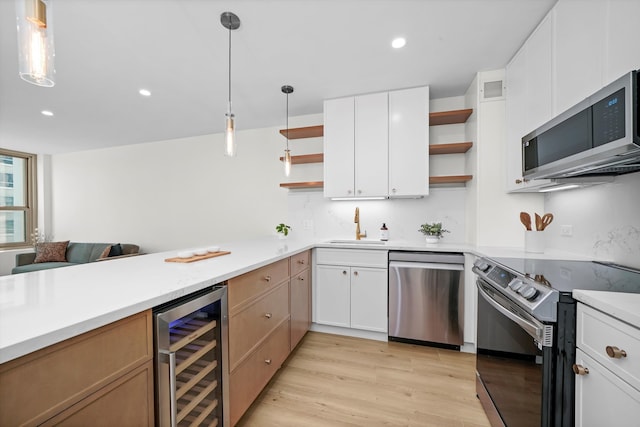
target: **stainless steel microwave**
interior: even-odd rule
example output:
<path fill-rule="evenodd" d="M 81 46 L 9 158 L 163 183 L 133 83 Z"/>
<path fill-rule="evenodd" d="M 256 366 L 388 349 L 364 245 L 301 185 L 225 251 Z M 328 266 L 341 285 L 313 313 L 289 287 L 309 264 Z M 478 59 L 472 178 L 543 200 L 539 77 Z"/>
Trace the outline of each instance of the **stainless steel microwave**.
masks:
<path fill-rule="evenodd" d="M 562 178 L 585 176 L 614 175 L 640 171 L 640 161 L 639 104 L 640 71 L 631 71 L 522 138 L 522 162 L 523 176 L 529 179 Z"/>

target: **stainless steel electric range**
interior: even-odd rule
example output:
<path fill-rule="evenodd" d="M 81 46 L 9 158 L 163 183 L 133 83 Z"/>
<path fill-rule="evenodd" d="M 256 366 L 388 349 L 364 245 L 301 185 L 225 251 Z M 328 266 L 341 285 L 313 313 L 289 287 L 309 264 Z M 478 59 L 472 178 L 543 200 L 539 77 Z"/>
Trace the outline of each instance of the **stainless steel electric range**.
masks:
<path fill-rule="evenodd" d="M 473 270 L 477 277 L 478 299 L 477 340 L 477 394 L 493 426 L 522 427 L 574 427 L 575 377 L 571 366 L 575 363 L 576 303 L 571 294 L 574 289 L 640 293 L 640 271 L 616 265 L 585 261 L 567 261 L 520 258 L 480 258 L 474 264 Z"/>

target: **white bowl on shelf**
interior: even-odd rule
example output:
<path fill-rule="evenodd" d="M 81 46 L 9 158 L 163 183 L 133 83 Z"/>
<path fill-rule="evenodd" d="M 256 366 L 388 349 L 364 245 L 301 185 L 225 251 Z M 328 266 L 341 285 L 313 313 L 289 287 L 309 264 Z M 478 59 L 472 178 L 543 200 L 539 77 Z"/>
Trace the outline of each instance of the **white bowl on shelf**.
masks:
<path fill-rule="evenodd" d="M 177 254 L 179 258 L 190 258 L 194 256 L 194 252 L 192 251 L 181 251 Z"/>
<path fill-rule="evenodd" d="M 198 249 L 194 250 L 195 255 L 199 256 L 206 255 L 207 253 L 207 249 L 201 248 L 202 249 Z"/>

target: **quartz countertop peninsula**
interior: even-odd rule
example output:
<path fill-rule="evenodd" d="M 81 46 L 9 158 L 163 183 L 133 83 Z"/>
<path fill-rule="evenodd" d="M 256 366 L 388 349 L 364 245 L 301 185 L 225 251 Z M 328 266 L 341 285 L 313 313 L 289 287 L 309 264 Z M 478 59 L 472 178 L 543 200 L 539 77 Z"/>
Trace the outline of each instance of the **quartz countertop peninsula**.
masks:
<path fill-rule="evenodd" d="M 390 240 L 384 244 L 362 244 L 350 242 L 328 243 L 331 239 L 280 239 L 270 237 L 220 244 L 220 249 L 231 254 L 189 263 L 164 262 L 166 258 L 177 257 L 177 250 L 40 271 L 0 277 L 0 364 L 159 305 L 303 251 L 314 248 L 327 248 L 453 252 L 462 252 L 480 256 L 490 256 L 572 259 L 581 258 L 562 253 L 528 254 L 521 250 L 510 248 L 494 248 L 442 242 L 430 246 L 421 241 Z"/>

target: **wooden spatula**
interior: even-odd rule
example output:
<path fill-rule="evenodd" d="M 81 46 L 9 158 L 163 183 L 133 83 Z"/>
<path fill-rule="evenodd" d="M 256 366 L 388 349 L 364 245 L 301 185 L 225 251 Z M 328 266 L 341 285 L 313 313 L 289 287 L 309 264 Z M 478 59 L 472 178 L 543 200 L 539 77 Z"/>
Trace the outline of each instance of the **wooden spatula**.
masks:
<path fill-rule="evenodd" d="M 541 216 L 536 213 L 535 214 L 535 224 L 537 232 L 542 230 L 542 220 Z"/>
<path fill-rule="evenodd" d="M 531 231 L 531 219 L 530 215 L 526 212 L 520 212 L 520 219 L 521 223 L 525 226 L 526 230 Z"/>
<path fill-rule="evenodd" d="M 544 230 L 553 220 L 553 214 L 547 213 L 548 214 L 544 214 L 541 220 L 541 230 Z"/>

